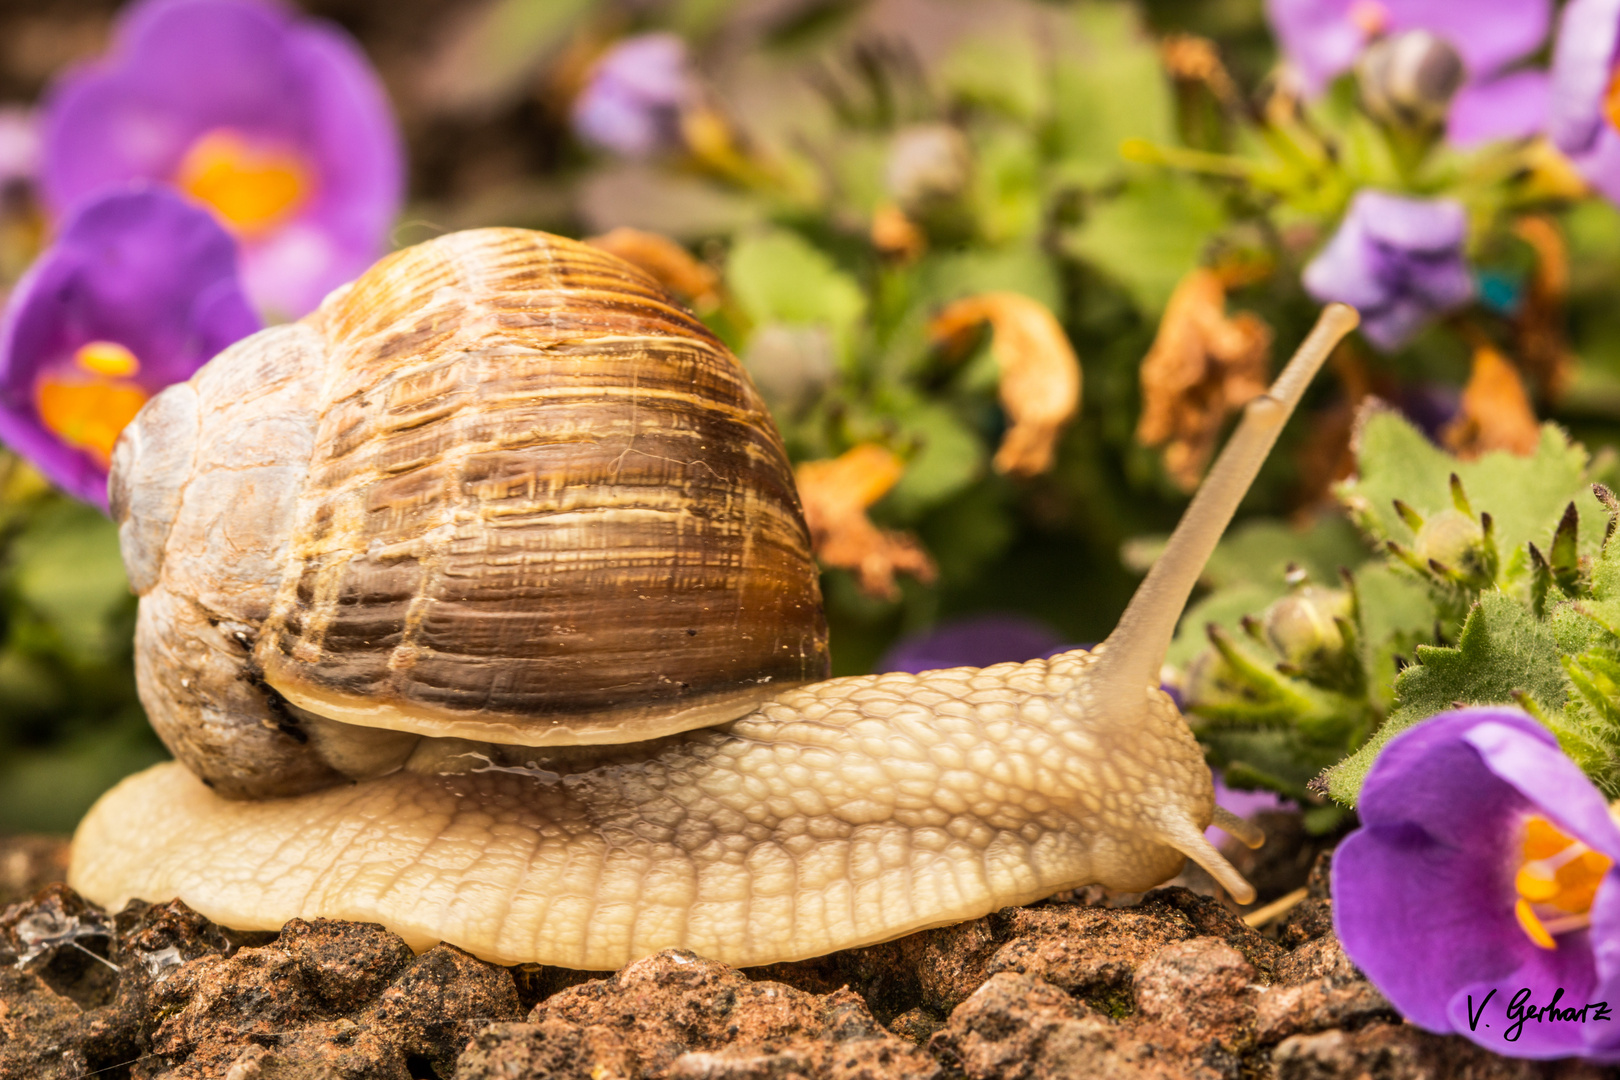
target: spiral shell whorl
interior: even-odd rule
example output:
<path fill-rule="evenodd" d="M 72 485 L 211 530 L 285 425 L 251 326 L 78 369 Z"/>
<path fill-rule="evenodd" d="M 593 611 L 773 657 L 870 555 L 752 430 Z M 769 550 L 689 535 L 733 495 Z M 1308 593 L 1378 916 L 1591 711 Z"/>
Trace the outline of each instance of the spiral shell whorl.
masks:
<path fill-rule="evenodd" d="M 328 343 L 314 451 L 280 590 L 255 652 L 269 683 L 303 708 L 352 723 L 526 745 L 633 741 L 732 718 L 783 688 L 825 676 L 827 646 L 816 575 L 785 451 L 762 403 L 734 356 L 638 270 L 589 246 L 521 229 L 487 229 L 458 234 L 396 253 L 328 301 L 311 321 Z"/>

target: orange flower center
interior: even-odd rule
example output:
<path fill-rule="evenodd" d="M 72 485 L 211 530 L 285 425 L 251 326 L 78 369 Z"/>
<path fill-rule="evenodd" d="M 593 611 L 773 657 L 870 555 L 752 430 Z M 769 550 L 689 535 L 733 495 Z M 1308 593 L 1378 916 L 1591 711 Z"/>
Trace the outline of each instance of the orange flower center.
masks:
<path fill-rule="evenodd" d="M 1589 926 L 1589 912 L 1598 888 L 1614 861 L 1575 840 L 1538 815 L 1527 819 L 1523 848 L 1523 862 L 1515 878 L 1516 893 L 1515 914 L 1523 930 L 1538 947 L 1555 950 L 1557 935 Z"/>
<path fill-rule="evenodd" d="M 227 227 L 239 236 L 250 238 L 262 235 L 289 219 L 308 199 L 314 182 L 305 160 L 290 151 L 254 145 L 230 129 L 214 129 L 197 140 L 186 154 L 177 171 L 176 184 L 193 197 L 211 206 Z"/>
<path fill-rule="evenodd" d="M 114 342 L 99 341 L 86 344 L 75 352 L 71 369 L 42 376 L 35 386 L 35 404 L 42 423 L 64 443 L 89 454 L 103 469 L 108 468 L 115 440 L 148 399 L 145 391 L 127 379 L 139 371 L 138 359 L 125 347 Z"/>
<path fill-rule="evenodd" d="M 1603 114 L 1613 128 L 1620 131 L 1620 67 L 1612 73 L 1603 98 Z"/>

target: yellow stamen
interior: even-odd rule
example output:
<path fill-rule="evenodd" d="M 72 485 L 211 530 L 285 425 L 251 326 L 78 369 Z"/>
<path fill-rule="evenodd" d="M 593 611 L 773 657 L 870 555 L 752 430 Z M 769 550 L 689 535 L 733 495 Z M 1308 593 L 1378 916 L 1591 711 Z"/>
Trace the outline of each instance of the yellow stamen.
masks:
<path fill-rule="evenodd" d="M 1568 836 L 1546 819 L 1535 815 L 1526 820 L 1522 848 L 1522 863 L 1515 876 L 1515 913 L 1521 927 L 1537 946 L 1550 949 L 1556 947 L 1555 935 L 1589 926 L 1589 912 L 1598 890 L 1614 861 Z"/>
<path fill-rule="evenodd" d="M 108 341 L 95 341 L 80 347 L 75 354 L 75 361 L 79 367 L 97 374 L 113 377 L 128 377 L 139 372 L 139 363 L 135 355 L 123 345 Z"/>
<path fill-rule="evenodd" d="M 111 343 L 95 343 L 76 352 L 75 361 L 89 373 L 81 376 L 71 371 L 43 376 L 35 386 L 35 405 L 42 423 L 67 445 L 85 451 L 103 468 L 107 468 L 118 436 L 146 402 L 147 394 L 134 383 L 107 377 L 111 372 L 98 370 L 94 365 L 109 358 L 120 359 L 113 351 L 95 351 L 94 346 Z M 139 366 L 132 353 L 125 362 L 131 374 Z"/>
<path fill-rule="evenodd" d="M 1520 868 L 1515 880 L 1516 890 L 1521 897 L 1531 902 L 1546 902 L 1559 894 L 1559 886 L 1556 878 L 1543 876 L 1535 864 L 1530 864 Z"/>
<path fill-rule="evenodd" d="M 1583 913 L 1589 910 L 1604 876 L 1612 865 L 1612 861 L 1599 853 L 1587 851 L 1558 868 L 1556 875 L 1560 892 L 1549 903 L 1568 912 Z"/>
<path fill-rule="evenodd" d="M 1528 860 L 1544 860 L 1572 845 L 1573 840 L 1543 818 L 1536 816 L 1527 820 L 1523 848 L 1524 858 Z"/>
<path fill-rule="evenodd" d="M 313 179 L 307 164 L 297 155 L 286 150 L 255 146 L 230 129 L 215 129 L 193 144 L 178 167 L 175 184 L 195 198 L 210 205 L 231 230 L 246 238 L 264 234 L 279 225 L 299 209 L 311 193 Z"/>
<path fill-rule="evenodd" d="M 1556 942 L 1541 923 L 1534 912 L 1529 901 L 1522 898 L 1515 903 L 1515 913 L 1520 925 L 1533 942 L 1541 948 L 1551 950 L 1556 949 Z"/>

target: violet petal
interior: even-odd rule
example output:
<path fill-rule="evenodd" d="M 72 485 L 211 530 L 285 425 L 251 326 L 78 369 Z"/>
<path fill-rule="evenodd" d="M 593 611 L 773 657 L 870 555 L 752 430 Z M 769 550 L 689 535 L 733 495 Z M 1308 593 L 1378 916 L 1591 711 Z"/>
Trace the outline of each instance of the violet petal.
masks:
<path fill-rule="evenodd" d="M 210 215 L 164 187 L 136 186 L 107 193 L 86 203 L 68 218 L 56 240 L 28 271 L 13 292 L 0 325 L 0 438 L 68 492 L 106 509 L 106 472 L 88 453 L 65 444 L 39 420 L 33 395 L 41 373 L 69 360 L 76 349 L 92 341 L 113 341 L 133 351 L 142 366 L 134 380 L 148 396 L 189 377 L 221 349 L 261 328 L 237 278 L 237 246 Z"/>
<path fill-rule="evenodd" d="M 292 318 L 306 313 L 331 289 L 357 275 L 382 252 L 403 193 L 403 158 L 399 137 L 383 91 L 360 50 L 338 29 L 257 0 L 146 0 L 126 10 L 110 55 L 60 78 L 47 94 L 43 183 L 47 204 L 58 213 L 105 187 L 137 179 L 173 183 L 184 156 L 202 135 L 221 130 L 296 154 L 314 178 L 304 204 L 244 249 L 244 271 L 256 303 Z"/>
<path fill-rule="evenodd" d="M 1608 803 L 1582 772 L 1557 746 L 1556 741 L 1538 725 L 1547 738 L 1527 738 L 1525 723 L 1535 721 L 1516 717 L 1512 723 L 1493 720 L 1476 724 L 1461 737 L 1479 753 L 1484 763 L 1496 776 L 1514 786 L 1526 799 L 1542 808 L 1540 812 L 1566 833 L 1613 860 L 1620 861 L 1620 829 L 1610 815 Z"/>
<path fill-rule="evenodd" d="M 1332 79 L 1350 69 L 1368 42 L 1370 30 L 1391 34 L 1417 29 L 1427 30 L 1448 42 L 1461 57 L 1472 78 L 1487 79 L 1507 65 L 1536 51 L 1547 36 L 1551 15 L 1551 2 L 1544 0 L 1404 0 L 1266 0 L 1267 15 L 1288 61 L 1298 73 L 1305 93 L 1313 97 L 1321 93 Z"/>
<path fill-rule="evenodd" d="M 1489 140 L 1527 138 L 1542 130 L 1549 106 L 1551 82 L 1546 72 L 1526 70 L 1465 84 L 1452 101 L 1447 118 L 1447 141 L 1458 147 L 1468 148 Z"/>
<path fill-rule="evenodd" d="M 1563 11 L 1560 28 L 1554 50 L 1547 124 L 1548 135 L 1559 149 L 1572 154 L 1588 151 L 1604 125 L 1603 101 L 1620 47 L 1620 0 L 1572 0 Z"/>
<path fill-rule="evenodd" d="M 983 667 L 1002 662 L 1023 662 L 1049 652 L 1062 643 L 1062 638 L 1042 622 L 1022 616 L 1009 614 L 987 614 L 945 621 L 923 634 L 907 637 L 891 647 L 873 670 L 878 672 L 895 671 L 917 672 L 962 666 Z"/>

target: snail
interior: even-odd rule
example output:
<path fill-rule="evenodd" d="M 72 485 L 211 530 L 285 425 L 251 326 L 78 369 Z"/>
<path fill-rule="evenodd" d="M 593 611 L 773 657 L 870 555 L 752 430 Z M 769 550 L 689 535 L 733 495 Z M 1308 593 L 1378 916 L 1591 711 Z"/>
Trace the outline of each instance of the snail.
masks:
<path fill-rule="evenodd" d="M 1158 677 L 1172 631 L 1206 559 L 1315 370 L 1357 315 L 1333 304 L 1268 394 L 1256 399 L 1110 638 L 1093 651 L 985 668 L 825 679 L 826 644 L 809 550 L 781 443 L 735 359 L 640 272 L 602 252 L 543 233 L 498 228 L 454 234 L 390 255 L 300 323 L 261 331 L 149 403 L 115 449 L 111 495 L 131 582 L 141 595 L 136 644 L 142 700 L 177 759 L 124 780 L 91 809 L 74 838 L 70 884 L 104 906 L 177 897 L 212 920 L 242 929 L 275 929 L 294 916 L 382 922 L 418 950 L 443 940 L 490 960 L 609 970 L 668 946 L 742 966 L 804 958 L 966 919 L 1093 882 L 1132 891 L 1162 883 L 1192 857 L 1243 902 L 1254 892 L 1202 834 L 1211 821 L 1253 845 L 1254 829 L 1214 806 L 1210 769 Z M 576 643 L 597 636 L 609 642 L 607 674 L 582 661 Z"/>

